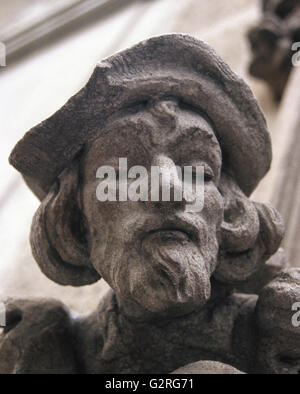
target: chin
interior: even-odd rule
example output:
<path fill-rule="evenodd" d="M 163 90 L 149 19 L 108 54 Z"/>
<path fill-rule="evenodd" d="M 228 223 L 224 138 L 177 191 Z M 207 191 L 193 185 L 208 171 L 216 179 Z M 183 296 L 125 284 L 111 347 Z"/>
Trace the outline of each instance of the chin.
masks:
<path fill-rule="evenodd" d="M 195 245 L 171 244 L 166 245 L 151 245 L 141 259 L 133 259 L 126 264 L 127 268 L 126 273 L 123 264 L 119 277 L 123 279 L 120 283 L 123 295 L 138 304 L 144 309 L 152 313 L 172 315 L 185 314 L 197 309 L 205 304 L 209 299 L 211 290 L 210 279 L 210 273 L 207 267 L 205 258 Z"/>
<path fill-rule="evenodd" d="M 149 286 L 148 289 L 138 296 L 134 294 L 135 301 L 146 310 L 153 313 L 168 315 L 181 315 L 189 313 L 202 307 L 208 300 L 210 296 L 210 283 L 209 281 L 201 288 L 192 288 L 179 289 L 171 285 L 167 287 L 162 286 L 159 290 L 156 285 L 154 288 Z"/>

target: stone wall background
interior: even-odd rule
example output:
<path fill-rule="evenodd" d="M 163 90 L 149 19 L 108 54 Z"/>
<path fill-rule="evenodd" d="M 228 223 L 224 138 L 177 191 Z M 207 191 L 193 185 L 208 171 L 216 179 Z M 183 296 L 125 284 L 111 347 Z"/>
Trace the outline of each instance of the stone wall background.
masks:
<path fill-rule="evenodd" d="M 74 310 L 85 313 L 95 307 L 107 286 L 102 280 L 94 285 L 80 288 L 63 287 L 55 284 L 42 275 L 32 257 L 29 244 L 29 232 L 32 217 L 38 205 L 38 201 L 27 188 L 18 173 L 8 165 L 7 159 L 12 148 L 28 129 L 49 116 L 62 106 L 68 98 L 84 85 L 98 60 L 150 36 L 170 32 L 181 32 L 188 33 L 206 41 L 225 59 L 236 72 L 244 77 L 251 87 L 264 111 L 275 144 L 273 166 L 271 171 L 261 183 L 253 196 L 256 200 L 264 202 L 272 201 L 277 174 L 280 170 L 280 162 L 286 145 L 284 131 L 277 132 L 279 108 L 273 101 L 271 94 L 264 84 L 250 77 L 247 73 L 247 66 L 250 56 L 245 34 L 249 27 L 255 24 L 260 15 L 259 0 L 146 0 L 136 1 L 105 19 L 88 21 L 67 34 L 56 36 L 41 45 L 33 46 L 30 52 L 24 54 L 0 70 L 0 122 L 1 126 L 0 165 L 0 297 L 10 296 L 19 297 L 58 297 Z M 5 15 L 9 15 L 9 22 L 17 24 L 22 16 L 10 12 L 10 2 L 2 0 L 0 6 L 0 36 L 5 29 Z"/>

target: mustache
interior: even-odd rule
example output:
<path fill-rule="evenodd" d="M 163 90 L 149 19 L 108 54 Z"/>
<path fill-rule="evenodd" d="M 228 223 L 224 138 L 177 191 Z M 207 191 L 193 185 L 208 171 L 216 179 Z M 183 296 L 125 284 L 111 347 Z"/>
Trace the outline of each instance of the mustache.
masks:
<path fill-rule="evenodd" d="M 199 245 L 201 231 L 203 228 L 203 224 L 200 218 L 194 216 L 193 219 L 189 218 L 187 214 L 177 214 L 167 217 L 161 218 L 158 216 L 153 217 L 147 220 L 141 225 L 137 231 L 138 238 L 142 241 L 149 235 L 154 234 L 160 232 L 179 232 L 186 236 L 186 238 L 195 243 Z"/>

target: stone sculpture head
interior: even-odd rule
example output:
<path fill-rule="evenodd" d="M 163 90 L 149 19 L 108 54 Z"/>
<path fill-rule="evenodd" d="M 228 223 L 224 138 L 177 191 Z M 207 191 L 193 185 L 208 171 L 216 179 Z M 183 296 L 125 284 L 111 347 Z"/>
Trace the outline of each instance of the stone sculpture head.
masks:
<path fill-rule="evenodd" d="M 153 38 L 99 63 L 86 86 L 66 103 L 64 107 L 47 120 L 29 131 L 16 146 L 9 160 L 23 175 L 28 185 L 41 200 L 41 204 L 33 219 L 31 241 L 33 254 L 41 269 L 49 278 L 62 285 L 82 286 L 93 283 L 103 277 L 113 289 L 129 314 L 136 315 L 143 313 L 170 315 L 186 313 L 204 305 L 210 299 L 212 278 L 221 283 L 234 286 L 249 280 L 278 248 L 283 234 L 282 223 L 276 211 L 267 206 L 250 201 L 249 196 L 269 168 L 271 157 L 270 141 L 264 118 L 250 90 L 205 43 L 184 35 L 174 34 Z M 205 170 L 204 207 L 199 213 L 185 211 L 186 201 L 97 201 L 96 190 L 99 181 L 96 177 L 97 168 L 104 165 L 117 166 L 119 157 L 128 158 L 128 166 L 141 165 L 148 169 L 154 165 L 162 167 L 203 165 Z M 174 190 L 180 185 L 180 179 L 174 178 L 171 185 Z"/>
<path fill-rule="evenodd" d="M 257 25 L 252 27 L 248 32 L 248 37 L 252 53 L 251 63 L 249 65 L 249 71 L 252 76 L 264 80 L 270 86 L 276 101 L 280 101 L 289 78 L 290 73 L 294 65 L 298 63 L 298 56 L 297 52 L 299 48 L 300 32 L 300 2 L 297 0 L 262 0 L 262 8 L 263 14 L 261 19 Z"/>

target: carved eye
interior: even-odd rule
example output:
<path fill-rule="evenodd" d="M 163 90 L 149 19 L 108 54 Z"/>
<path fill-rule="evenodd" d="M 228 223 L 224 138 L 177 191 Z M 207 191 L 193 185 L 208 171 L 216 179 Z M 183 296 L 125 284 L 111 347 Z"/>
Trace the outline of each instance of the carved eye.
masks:
<path fill-rule="evenodd" d="M 212 169 L 209 165 L 205 164 L 204 167 L 204 182 L 209 182 L 213 180 L 214 179 L 214 175 L 215 175 L 213 170 Z"/>
<path fill-rule="evenodd" d="M 213 180 L 214 174 L 211 172 L 209 172 L 205 170 L 204 177 L 204 182 L 209 182 Z"/>
<path fill-rule="evenodd" d="M 186 166 L 182 169 L 184 176 L 185 181 L 190 182 L 194 185 L 196 183 L 201 184 L 204 179 L 204 183 L 208 183 L 214 179 L 214 173 L 210 166 L 209 166 L 205 163 L 206 164 L 201 163 L 199 164 L 198 162 L 198 164 Z"/>
<path fill-rule="evenodd" d="M 203 168 L 204 172 L 204 182 L 209 182 L 213 180 L 214 176 L 213 170 L 207 165 L 203 165 L 202 163 L 201 167 Z M 196 166 L 193 166 L 193 180 L 195 180 L 200 176 L 201 172 L 202 171 L 198 171 L 197 173 Z M 199 164 L 198 167 L 200 167 Z"/>

